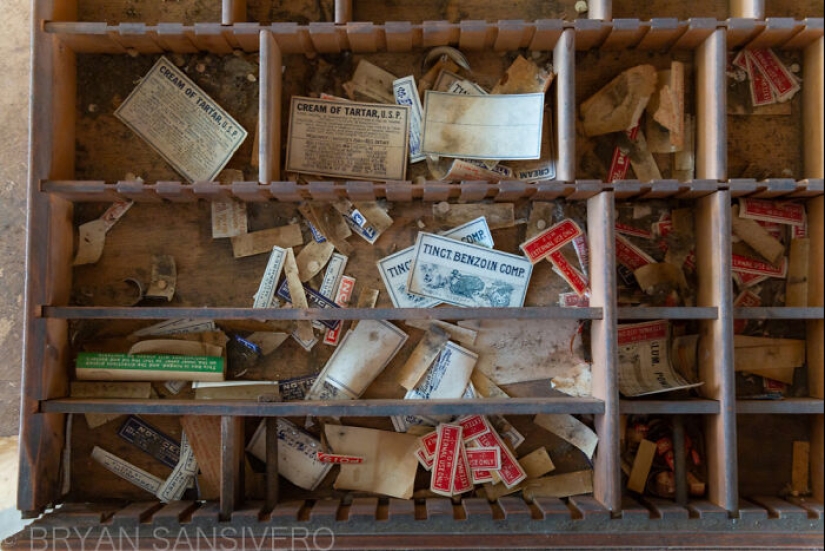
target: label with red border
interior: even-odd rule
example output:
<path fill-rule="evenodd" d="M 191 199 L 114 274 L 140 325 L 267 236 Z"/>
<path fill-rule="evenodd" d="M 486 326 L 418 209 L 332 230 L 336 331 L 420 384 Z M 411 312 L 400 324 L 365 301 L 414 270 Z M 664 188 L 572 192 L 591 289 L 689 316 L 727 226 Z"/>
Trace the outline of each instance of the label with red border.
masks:
<path fill-rule="evenodd" d="M 777 103 L 777 99 L 774 95 L 773 89 L 769 80 L 759 68 L 750 56 L 746 56 L 750 81 L 750 93 L 753 106 L 756 107 Z"/>
<path fill-rule="evenodd" d="M 570 242 L 576 237 L 583 233 L 576 223 L 569 219 L 566 219 L 521 244 L 520 248 L 529 260 L 534 264 L 545 258 L 551 253 Z"/>
<path fill-rule="evenodd" d="M 424 469 L 428 471 L 432 469 L 434 462 L 434 456 L 428 457 L 422 448 L 418 448 L 416 451 L 416 456 L 419 462 Z"/>
<path fill-rule="evenodd" d="M 557 272 L 574 290 L 580 296 L 584 296 L 588 290 L 588 282 L 585 276 L 569 263 L 562 253 L 557 250 L 550 254 L 548 259 L 553 265 Z"/>
<path fill-rule="evenodd" d="M 742 218 L 747 218 L 759 221 L 790 225 L 804 225 L 805 221 L 805 206 L 799 203 L 767 201 L 763 200 L 741 198 L 739 201 L 739 216 Z"/>
<path fill-rule="evenodd" d="M 625 179 L 630 164 L 629 159 L 629 150 L 617 145 L 614 149 L 612 160 L 607 179 L 607 183 Z M 638 122 L 629 130 L 625 131 L 626 134 L 631 141 L 635 141 L 638 135 L 640 126 Z"/>
<path fill-rule="evenodd" d="M 338 287 L 334 302 L 343 308 L 350 302 L 356 281 L 354 277 L 343 275 Z M 323 342 L 330 345 L 334 346 L 338 343 L 344 323 L 339 323 L 335 329 L 327 329 Z"/>
<path fill-rule="evenodd" d="M 589 247 L 586 235 L 583 233 L 572 240 L 572 242 L 582 271 L 587 272 L 589 267 Z"/>
<path fill-rule="evenodd" d="M 586 308 L 590 306 L 590 298 L 588 294 L 581 296 L 574 292 L 570 292 L 568 293 L 563 293 L 559 295 L 559 306 L 567 308 Z"/>
<path fill-rule="evenodd" d="M 616 231 L 624 235 L 629 235 L 642 238 L 649 239 L 653 238 L 652 232 L 641 228 L 637 228 L 628 224 L 625 224 L 621 222 L 615 222 L 614 226 Z"/>
<path fill-rule="evenodd" d="M 500 449 L 496 447 L 480 447 L 476 448 L 470 448 L 465 451 L 470 469 L 475 470 L 497 470 L 501 468 L 501 462 Z"/>
<path fill-rule="evenodd" d="M 806 214 L 803 218 L 803 223 L 801 224 L 792 226 L 792 239 L 803 239 L 808 237 L 807 226 L 807 218 Z"/>
<path fill-rule="evenodd" d="M 452 490 L 459 458 L 459 448 L 462 436 L 462 429 L 459 425 L 440 424 L 437 429 L 438 439 L 431 479 L 430 490 L 435 493 L 449 497 L 452 495 Z"/>
<path fill-rule="evenodd" d="M 618 262 L 630 270 L 634 271 L 646 265 L 655 263 L 654 259 L 620 235 L 616 234 L 615 239 L 616 257 Z"/>
<path fill-rule="evenodd" d="M 732 276 L 738 287 L 743 288 L 752 287 L 770 278 L 771 276 L 733 271 Z"/>
<path fill-rule="evenodd" d="M 762 50 L 748 50 L 747 55 L 766 76 L 780 101 L 785 101 L 794 95 L 801 88 L 790 72 L 772 51 L 768 49 Z"/>
<path fill-rule="evenodd" d="M 774 266 L 770 263 L 739 255 L 733 253 L 732 258 L 732 269 L 737 272 L 759 275 L 763 275 L 778 278 L 785 278 L 787 274 L 787 257 L 783 257 L 781 265 L 778 267 Z"/>
<path fill-rule="evenodd" d="M 464 442 L 468 442 L 477 438 L 477 437 L 490 431 L 491 427 L 487 421 L 482 415 L 475 414 L 458 420 L 458 424 L 462 427 Z"/>
<path fill-rule="evenodd" d="M 419 443 L 425 455 L 429 458 L 434 457 L 436 450 L 438 439 L 438 434 L 437 430 L 432 432 L 419 438 Z"/>
<path fill-rule="evenodd" d="M 511 488 L 526 478 L 527 474 L 513 456 L 495 431 L 491 431 L 481 436 L 476 441 L 483 447 L 499 447 L 501 456 L 501 468 L 497 471 L 500 477 L 507 488 Z"/>
<path fill-rule="evenodd" d="M 323 452 L 317 452 L 316 457 L 319 462 L 335 464 L 361 464 L 364 462 L 364 458 L 359 456 L 335 454 Z"/>
<path fill-rule="evenodd" d="M 761 306 L 761 297 L 758 295 L 748 290 L 744 290 L 735 298 L 733 305 L 735 307 L 757 307 Z M 746 328 L 748 320 L 744 319 L 736 319 L 734 322 L 734 334 L 741 334 Z"/>
<path fill-rule="evenodd" d="M 480 469 L 471 469 L 471 479 L 474 484 L 481 484 L 494 481 L 492 471 L 488 470 Z"/>
<path fill-rule="evenodd" d="M 668 320 L 658 320 L 644 323 L 625 325 L 618 326 L 618 345 L 622 346 L 634 343 L 662 339 L 666 339 L 668 334 Z"/>
<path fill-rule="evenodd" d="M 452 495 L 458 495 L 469 491 L 474 487 L 471 478 L 471 474 L 466 455 L 466 450 L 463 443 L 459 443 L 459 456 L 457 462 L 456 472 L 453 483 Z"/>

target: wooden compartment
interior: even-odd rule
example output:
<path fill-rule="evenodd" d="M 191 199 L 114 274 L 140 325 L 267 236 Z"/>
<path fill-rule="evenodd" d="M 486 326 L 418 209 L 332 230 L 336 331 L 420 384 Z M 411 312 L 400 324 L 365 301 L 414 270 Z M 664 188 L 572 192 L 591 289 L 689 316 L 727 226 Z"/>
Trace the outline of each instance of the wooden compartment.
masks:
<path fill-rule="evenodd" d="M 265 0 L 181 1 L 166 13 L 147 1 L 137 20 L 119 20 L 122 4 L 87 0 L 66 4 L 36 1 L 25 349 L 18 507 L 28 518 L 59 505 L 8 545 L 21 548 L 39 544 L 53 527 L 80 526 L 95 538 L 113 529 L 131 530 L 143 545 L 164 546 L 170 533 L 199 538 L 218 525 L 231 537 L 262 538 L 278 527 L 315 535 L 314 545 L 440 547 L 706 545 L 710 533 L 716 546 L 817 545 L 823 525 L 822 182 L 822 21 L 805 6 L 789 7 L 778 22 L 764 19 L 762 2 L 703 2 L 684 15 L 674 3 L 656 2 L 640 7 L 602 1 L 590 2 L 587 14 L 576 14 L 572 2 L 485 6 L 486 11 L 461 2 L 388 7 L 381 14 L 373 1 L 323 2 L 300 14 L 303 6 Z M 190 396 L 113 400 L 68 398 L 74 354 L 96 334 L 123 335 L 158 320 L 186 317 L 230 321 L 319 319 L 388 320 L 401 327 L 411 319 L 521 320 L 552 328 L 554 320 L 589 322 L 592 395 L 573 398 L 522 389 L 510 398 L 434 401 L 402 400 L 388 369 L 359 400 L 276 402 L 195 400 Z M 555 306 L 562 282 L 542 266 L 523 309 L 470 308 L 394 309 L 383 292 L 376 308 L 348 308 L 331 314 L 317 309 L 251 309 L 251 301 L 265 258 L 233 259 L 228 243 L 210 239 L 210 202 L 231 199 L 247 202 L 253 230 L 294 218 L 298 202 L 341 199 L 388 202 L 396 225 L 372 247 L 351 237 L 355 249 L 350 266 L 360 285 L 384 290 L 372 263 L 390 250 L 411 244 L 420 218 L 429 227 L 433 204 L 513 203 L 518 217 L 527 218 L 532 205 L 553 201 L 580 209 L 590 238 L 590 307 L 574 309 Z M 549 94 L 557 156 L 557 181 L 536 183 L 285 181 L 283 155 L 289 96 L 306 93 L 305 81 L 321 65 L 366 58 L 401 74 L 414 71 L 424 48 L 453 45 L 467 53 L 480 80 L 492 80 L 515 52 L 550 54 L 557 75 Z M 343 491 L 314 495 L 292 488 L 277 476 L 277 440 L 268 442 L 267 460 L 246 468 L 244 448 L 261 419 L 274 428 L 278 418 L 337 417 L 365 426 L 387 426 L 389 415 L 497 413 L 520 425 L 537 413 L 573 414 L 591 423 L 600 440 L 593 461 L 593 494 L 561 499 L 505 496 L 490 502 L 482 497 L 397 499 Z M 185 184 L 123 132 L 101 137 L 93 122 L 110 116 L 108 106 L 90 114 L 88 104 L 102 105 L 92 79 L 137 78 L 160 54 L 225 62 L 242 55 L 261 64 L 245 117 L 250 135 L 258 130 L 257 174 L 252 170 L 252 147 L 235 159 L 247 182 Z M 663 69 L 673 58 L 690 64 L 689 107 L 697 118 L 694 180 L 602 183 L 600 174 L 580 170 L 576 149 L 578 103 L 627 67 L 648 61 Z M 784 48 L 803 57 L 805 82 L 799 98 L 803 135 L 790 156 L 802 168 L 786 179 L 731 179 L 725 71 L 728 50 L 765 46 Z M 808 306 L 735 309 L 731 275 L 730 204 L 740 196 L 802 200 L 807 204 L 812 241 Z M 688 307 L 618 307 L 615 240 L 616 207 L 661 199 L 694 209 L 698 282 L 695 303 Z M 161 477 L 167 468 L 117 439 L 115 421 L 90 431 L 82 417 L 87 413 L 135 415 L 177 437 L 182 415 L 219 417 L 220 435 L 212 445 L 221 488 L 216 499 L 161 503 L 95 465 L 87 456 L 92 445 L 108 446 Z M 620 442 L 624 415 L 650 415 L 699 422 L 708 472 L 706 495 L 678 503 L 636 497 L 623 488 Z M 700 333 L 699 399 L 623 399 L 617 389 L 618 324 L 653 319 L 687 320 Z M 793 319 L 805 324 L 809 396 L 772 402 L 736 399 L 733 330 L 737 319 Z M 120 296 L 123 278 L 146 275 L 152 254 L 172 250 L 179 263 L 179 291 L 172 303 L 129 306 Z M 98 216 L 113 200 L 135 200 L 133 207 L 111 232 L 99 264 L 72 268 L 75 226 Z M 763 483 L 773 469 L 785 470 L 792 457 L 787 440 L 810 440 L 810 496 L 785 499 L 777 476 Z M 306 356 L 293 347 L 250 378 L 284 378 L 318 371 L 328 351 Z M 520 226 L 494 231 L 500 248 L 515 252 L 525 230 Z M 778 434 L 776 450 L 757 440 L 762 424 Z M 102 69 L 100 59 L 119 61 L 117 73 Z M 85 152 L 84 140 L 107 147 Z M 582 465 L 560 462 L 562 473 Z M 146 180 L 122 181 L 128 171 Z M 66 545 L 84 545 L 70 534 Z M 411 345 L 422 332 L 410 329 Z"/>

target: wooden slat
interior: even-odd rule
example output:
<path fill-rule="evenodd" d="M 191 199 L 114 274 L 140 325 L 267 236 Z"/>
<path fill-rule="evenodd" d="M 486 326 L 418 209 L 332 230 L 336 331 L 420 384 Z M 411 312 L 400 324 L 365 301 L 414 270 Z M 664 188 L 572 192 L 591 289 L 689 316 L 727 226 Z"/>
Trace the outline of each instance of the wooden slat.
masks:
<path fill-rule="evenodd" d="M 739 499 L 737 511 L 739 518 L 744 521 L 760 521 L 768 519 L 768 511 L 763 507 L 753 503 L 745 499 Z"/>
<path fill-rule="evenodd" d="M 622 503 L 621 516 L 622 520 L 636 522 L 649 520 L 651 517 L 650 510 L 646 507 L 628 496 L 624 496 L 622 499 Z"/>
<path fill-rule="evenodd" d="M 188 501 L 175 501 L 165 505 L 154 513 L 152 519 L 154 525 L 170 527 L 173 526 L 180 526 L 183 519 L 190 516 L 198 506 L 198 502 Z"/>
<path fill-rule="evenodd" d="M 451 520 L 454 518 L 454 514 L 452 502 L 446 498 L 429 498 L 425 500 L 427 520 Z"/>
<path fill-rule="evenodd" d="M 312 507 L 309 512 L 309 517 L 311 521 L 317 522 L 326 525 L 332 524 L 337 520 L 340 503 L 338 499 L 323 499 L 317 501 Z"/>
<path fill-rule="evenodd" d="M 720 413 L 720 405 L 718 401 L 712 400 L 653 400 L 645 399 L 633 400 L 625 399 L 620 401 L 619 409 L 621 414 L 688 414 L 705 415 L 710 414 L 714 415 Z"/>
<path fill-rule="evenodd" d="M 701 519 L 706 519 L 719 521 L 727 519 L 729 515 L 728 511 L 709 502 L 704 500 L 693 500 L 688 504 L 688 508 L 691 512 L 691 516 Z"/>
<path fill-rule="evenodd" d="M 461 504 L 464 508 L 467 519 L 474 520 L 482 520 L 487 519 L 492 520 L 493 516 L 493 512 L 489 502 L 484 498 L 471 497 L 462 499 Z"/>
<path fill-rule="evenodd" d="M 243 481 L 244 473 L 244 444 L 243 421 L 242 417 L 222 416 L 221 421 L 221 468 L 220 501 L 221 517 L 227 520 L 231 518 L 232 513 L 242 505 L 244 485 Z"/>
<path fill-rule="evenodd" d="M 594 496 L 610 510 L 618 511 L 621 505 L 620 456 L 618 428 L 619 401 L 617 388 L 618 382 L 616 369 L 618 358 L 616 311 L 616 295 L 614 237 L 615 212 L 612 193 L 606 192 L 588 199 L 588 234 L 591 250 L 603 253 L 591 255 L 590 271 L 591 283 L 591 304 L 601 306 L 605 318 L 593 322 L 591 330 L 593 360 L 592 369 L 592 395 L 604 401 L 605 414 L 595 417 L 595 428 L 599 438 L 599 450 L 595 457 L 594 476 Z"/>
<path fill-rule="evenodd" d="M 114 514 L 111 520 L 111 525 L 113 528 L 124 527 L 133 527 L 148 521 L 153 516 L 155 512 L 162 508 L 163 504 L 155 500 L 156 501 L 147 501 L 135 502 L 128 505 Z"/>
<path fill-rule="evenodd" d="M 659 51 L 666 50 L 676 42 L 687 30 L 687 23 L 676 18 L 652 18 L 649 22 L 649 30 L 636 47 L 641 50 L 654 50 Z"/>
<path fill-rule="evenodd" d="M 576 509 L 583 519 L 606 520 L 610 519 L 610 511 L 603 506 L 596 498 L 589 496 L 574 496 L 569 498 L 570 505 Z"/>
<path fill-rule="evenodd" d="M 757 37 L 765 29 L 765 22 L 749 18 L 729 18 L 727 21 L 727 40 L 729 48 L 736 48 L 745 44 Z"/>
<path fill-rule="evenodd" d="M 726 39 L 724 30 L 716 29 L 700 44 L 696 51 L 696 117 L 697 121 L 696 144 L 696 179 L 723 180 L 727 178 L 727 165 L 726 96 L 727 85 L 726 66 Z"/>
<path fill-rule="evenodd" d="M 266 417 L 266 510 L 271 511 L 278 505 L 280 487 L 279 482 L 278 441 L 278 432 L 277 428 L 278 420 L 276 417 Z"/>
<path fill-rule="evenodd" d="M 334 0 L 334 22 L 337 24 L 344 24 L 353 20 L 353 0 Z"/>
<path fill-rule="evenodd" d="M 825 111 L 825 86 L 824 82 L 825 68 L 825 54 L 823 50 L 825 38 L 821 36 L 804 50 L 804 68 L 805 82 L 802 88 L 803 120 L 803 154 L 804 178 L 825 178 L 825 138 L 823 134 Z"/>
<path fill-rule="evenodd" d="M 651 497 L 645 497 L 643 500 L 650 508 L 653 517 L 659 519 L 667 521 L 684 520 L 689 518 L 689 512 L 687 508 L 677 504 L 672 501 L 664 499 Z"/>
<path fill-rule="evenodd" d="M 245 21 L 247 8 L 247 0 L 222 0 L 222 24 L 225 25 L 233 25 L 232 24 Z"/>
<path fill-rule="evenodd" d="M 628 49 L 637 46 L 647 33 L 649 29 L 649 25 L 644 25 L 637 19 L 614 19 L 612 22 L 612 28 L 610 33 L 601 45 L 600 50 L 604 51 Z"/>
<path fill-rule="evenodd" d="M 505 496 L 498 499 L 497 503 L 503 512 L 505 519 L 509 520 L 528 519 L 533 516 L 529 507 L 520 496 Z"/>
<path fill-rule="evenodd" d="M 790 18 L 770 18 L 766 21 L 764 31 L 748 43 L 746 47 L 749 49 L 754 49 L 775 48 L 779 45 L 785 43 L 804 29 L 804 24 L 800 21 Z"/>
<path fill-rule="evenodd" d="M 737 400 L 736 409 L 738 414 L 822 414 L 825 402 L 821 399 L 815 398 L 788 398 L 781 400 Z"/>

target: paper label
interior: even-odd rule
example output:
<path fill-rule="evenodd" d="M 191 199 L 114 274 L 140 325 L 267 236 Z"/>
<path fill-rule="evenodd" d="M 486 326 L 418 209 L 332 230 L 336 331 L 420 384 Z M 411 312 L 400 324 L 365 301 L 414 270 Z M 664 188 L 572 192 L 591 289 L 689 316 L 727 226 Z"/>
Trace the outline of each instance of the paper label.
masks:
<path fill-rule="evenodd" d="M 544 109 L 544 93 L 476 96 L 427 91 L 425 95 L 423 153 L 432 155 L 486 160 L 490 159 L 509 160 L 540 158 L 543 113 Z"/>
<path fill-rule="evenodd" d="M 319 291 L 322 296 L 331 297 L 335 296 L 342 278 L 349 258 L 338 253 L 333 253 L 328 263 Z M 335 303 L 341 305 L 336 298 Z"/>
<path fill-rule="evenodd" d="M 409 154 L 411 164 L 425 160 L 425 156 L 421 151 L 421 144 L 422 108 L 419 97 L 415 80 L 413 76 L 408 76 L 393 81 L 393 89 L 395 100 L 398 105 L 407 105 L 410 109 L 409 138 Z"/>
<path fill-rule="evenodd" d="M 655 260 L 623 237 L 617 234 L 615 236 L 616 258 L 618 262 L 629 270 L 634 271 L 645 265 L 655 263 Z"/>
<path fill-rule="evenodd" d="M 752 287 L 770 278 L 770 276 L 747 273 L 743 272 L 733 271 L 732 276 L 738 287 L 743 288 Z"/>
<path fill-rule="evenodd" d="M 508 489 L 513 487 L 517 484 L 526 479 L 526 473 L 506 446 L 495 431 L 491 431 L 480 436 L 476 441 L 481 447 L 495 447 L 499 449 L 500 453 L 501 468 L 496 471 Z"/>
<path fill-rule="evenodd" d="M 757 307 L 761 306 L 761 297 L 758 295 L 748 290 L 744 290 L 735 298 L 733 305 L 735 307 Z M 734 334 L 741 334 L 746 328 L 748 321 L 747 319 L 734 319 Z"/>
<path fill-rule="evenodd" d="M 439 305 L 441 301 L 411 294 L 407 292 L 407 281 L 415 249 L 414 247 L 408 247 L 378 261 L 379 272 L 393 304 L 397 308 L 429 308 Z"/>
<path fill-rule="evenodd" d="M 364 463 L 364 458 L 359 456 L 337 454 L 321 452 L 317 452 L 317 460 L 323 463 L 340 464 L 360 464 Z"/>
<path fill-rule="evenodd" d="M 357 399 L 369 385 L 399 351 L 407 339 L 408 335 L 387 321 L 361 320 L 354 329 L 347 332 L 341 343 L 327 362 L 307 396 L 309 400 Z"/>
<path fill-rule="evenodd" d="M 581 268 L 584 273 L 587 273 L 589 269 L 589 247 L 586 236 L 583 231 L 582 234 L 574 238 L 572 242 L 575 251 Z"/>
<path fill-rule="evenodd" d="M 456 159 L 451 163 L 449 171 L 440 179 L 443 181 L 480 181 L 497 182 L 507 177 L 496 171 L 490 170 L 483 166 L 480 166 L 468 160 L 460 159 Z"/>
<path fill-rule="evenodd" d="M 307 221 L 307 225 L 311 233 L 314 240 L 318 243 L 322 243 L 326 241 L 326 238 L 311 222 Z"/>
<path fill-rule="evenodd" d="M 473 369 L 478 359 L 478 355 L 454 343 L 448 341 L 445 347 L 414 389 L 407 392 L 404 399 L 441 399 L 460 398 L 465 391 Z"/>
<path fill-rule="evenodd" d="M 571 308 L 579 307 L 586 308 L 590 306 L 588 295 L 580 296 L 575 292 L 570 293 L 563 293 L 559 295 L 559 306 Z"/>
<path fill-rule="evenodd" d="M 154 495 L 165 481 L 100 448 L 96 446 L 92 450 L 91 457 L 105 468 L 115 474 Z"/>
<path fill-rule="evenodd" d="M 340 307 L 347 307 L 351 299 L 354 288 L 356 282 L 355 278 L 347 276 L 342 276 L 337 290 L 335 301 Z M 334 329 L 327 329 L 323 343 L 334 346 L 337 345 L 343 326 L 343 321 Z"/>
<path fill-rule="evenodd" d="M 653 237 L 652 232 L 644 229 L 634 227 L 630 225 L 619 222 L 615 222 L 615 230 L 619 233 L 625 235 L 629 235 L 638 237 L 646 239 L 652 239 Z"/>
<path fill-rule="evenodd" d="M 300 429 L 294 423 L 279 417 L 277 422 L 278 442 L 278 473 L 297 486 L 307 490 L 314 490 L 323 480 L 333 467 L 333 463 L 323 463 L 317 459 L 317 455 L 320 451 L 320 442 Z M 262 421 L 247 447 L 247 451 L 262 461 L 266 462 L 266 422 Z"/>
<path fill-rule="evenodd" d="M 286 255 L 286 250 L 282 248 L 275 246 L 272 250 L 266 267 L 253 303 L 253 308 L 272 308 L 275 297 L 275 291 L 282 272 Z"/>
<path fill-rule="evenodd" d="M 772 87 L 769 80 L 759 68 L 753 60 L 751 56 L 747 55 L 746 58 L 747 68 L 749 75 L 750 86 L 749 86 L 752 104 L 756 107 L 773 104 L 778 102 L 774 95 Z"/>
<path fill-rule="evenodd" d="M 494 244 L 490 230 L 485 217 L 481 216 L 450 230 L 440 233 L 442 236 L 468 243 L 483 246 L 492 249 Z"/>
<path fill-rule="evenodd" d="M 248 233 L 247 223 L 247 213 L 246 204 L 238 201 L 230 201 L 226 202 L 214 201 L 211 204 L 212 217 L 212 238 L 221 238 L 232 237 Z"/>
<path fill-rule="evenodd" d="M 431 478 L 430 491 L 448 497 L 452 495 L 453 483 L 459 459 L 459 448 L 462 430 L 460 426 L 455 425 L 441 424 L 438 428 L 438 440 L 435 455 L 435 461 Z"/>
<path fill-rule="evenodd" d="M 585 295 L 588 290 L 588 285 L 587 278 L 580 272 L 573 267 L 559 250 L 556 250 L 547 257 L 553 265 L 558 274 L 561 275 L 580 297 Z"/>
<path fill-rule="evenodd" d="M 110 373 L 121 371 L 168 372 L 192 374 L 218 375 L 223 376 L 224 361 L 222 357 L 140 354 L 133 355 L 118 353 L 92 353 L 80 352 L 77 357 L 76 370 L 79 379 L 94 380 L 90 377 L 101 376 L 105 381 Z"/>
<path fill-rule="evenodd" d="M 612 156 L 611 164 L 607 178 L 607 182 L 612 182 L 625 179 L 630 165 L 630 150 L 625 147 L 621 147 L 617 145 L 614 149 L 613 158 Z M 641 125 L 637 122 L 630 130 L 624 132 L 631 141 L 636 141 Z"/>
<path fill-rule="evenodd" d="M 216 331 L 216 327 L 214 321 L 210 320 L 188 319 L 175 319 L 161 322 L 134 332 L 132 336 L 136 337 L 153 336 L 165 336 L 179 334 L 187 334 Z"/>
<path fill-rule="evenodd" d="M 691 384 L 675 372 L 671 364 L 669 354 L 669 323 L 665 320 L 636 324 L 618 326 L 619 364 L 618 376 L 620 392 L 625 396 L 639 396 L 695 387 L 703 383 Z"/>
<path fill-rule="evenodd" d="M 423 450 L 424 449 L 419 448 L 416 452 L 416 456 L 419 462 L 424 469 L 428 471 L 432 469 L 434 462 L 434 456 L 427 457 Z"/>
<path fill-rule="evenodd" d="M 497 470 L 501 468 L 500 448 L 495 447 L 480 447 L 476 448 L 471 448 L 466 450 L 467 461 L 471 469 L 476 470 L 480 469 L 485 470 Z"/>
<path fill-rule="evenodd" d="M 474 82 L 464 79 L 459 79 L 453 82 L 447 87 L 446 92 L 452 94 L 476 96 L 481 96 L 488 95 L 488 93 Z"/>
<path fill-rule="evenodd" d="M 739 255 L 733 253 L 732 258 L 732 270 L 739 273 L 778 278 L 785 278 L 787 274 L 787 257 L 783 257 L 781 265 L 778 267 L 774 266 L 770 263 Z"/>
<path fill-rule="evenodd" d="M 463 442 L 459 442 L 458 445 L 459 450 L 454 480 L 453 479 L 452 495 L 458 495 L 470 491 L 473 487 L 471 479 L 470 470 L 466 455 L 466 451 Z"/>
<path fill-rule="evenodd" d="M 248 135 L 244 128 L 163 55 L 116 111 L 115 115 L 154 149 L 178 172 L 190 182 L 214 181 Z"/>
<path fill-rule="evenodd" d="M 134 445 L 167 466 L 174 468 L 180 460 L 181 448 L 178 443 L 134 415 L 129 415 L 118 431 L 118 436 Z"/>
<path fill-rule="evenodd" d="M 532 270 L 532 264 L 522 257 L 456 241 L 442 236 L 420 232 L 415 247 L 415 251 L 408 281 L 408 291 L 414 294 L 425 296 L 460 306 L 483 307 L 519 307 L 523 305 Z"/>
<path fill-rule="evenodd" d="M 307 375 L 309 376 L 299 377 L 278 382 L 279 391 L 282 401 L 286 402 L 289 401 L 304 400 L 309 390 L 317 379 L 317 375 Z"/>
<path fill-rule="evenodd" d="M 304 284 L 303 288 L 309 306 L 323 309 L 336 308 L 340 307 L 330 299 L 322 295 Z M 284 300 L 288 302 L 292 302 L 287 280 L 285 278 L 277 290 L 277 295 Z M 334 329 L 340 325 L 340 320 L 317 320 L 329 329 Z"/>
<path fill-rule="evenodd" d="M 392 180 L 405 180 L 407 164 L 409 107 L 355 102 L 347 103 L 300 97 L 292 97 L 286 164 L 286 170 L 292 172 L 361 179 Z"/>
<path fill-rule="evenodd" d="M 534 264 L 545 258 L 551 253 L 559 249 L 577 237 L 582 235 L 582 231 L 576 223 L 569 219 L 566 219 L 521 244 L 520 248 L 531 262 Z"/>
<path fill-rule="evenodd" d="M 795 81 L 794 76 L 790 72 L 772 51 L 768 49 L 760 50 L 748 50 L 746 54 L 763 73 L 766 76 L 780 101 L 784 101 L 791 98 L 800 88 L 799 84 Z"/>
<path fill-rule="evenodd" d="M 166 502 L 180 500 L 184 493 L 191 483 L 198 471 L 198 466 L 193 449 L 189 444 L 185 431 L 181 441 L 181 447 L 180 458 L 169 477 L 163 483 L 156 493 L 156 497 L 162 501 Z"/>
<path fill-rule="evenodd" d="M 739 216 L 742 218 L 747 218 L 759 221 L 798 226 L 804 225 L 805 221 L 805 209 L 804 205 L 796 203 L 767 201 L 762 200 L 741 198 L 739 201 Z"/>
<path fill-rule="evenodd" d="M 483 416 L 476 414 L 460 419 L 457 423 L 462 427 L 463 433 L 463 438 L 465 442 L 471 441 L 492 430 L 489 424 Z"/>
<path fill-rule="evenodd" d="M 436 450 L 438 439 L 438 431 L 433 431 L 424 436 L 419 439 L 420 446 L 424 453 L 425 457 L 430 458 L 434 457 Z"/>

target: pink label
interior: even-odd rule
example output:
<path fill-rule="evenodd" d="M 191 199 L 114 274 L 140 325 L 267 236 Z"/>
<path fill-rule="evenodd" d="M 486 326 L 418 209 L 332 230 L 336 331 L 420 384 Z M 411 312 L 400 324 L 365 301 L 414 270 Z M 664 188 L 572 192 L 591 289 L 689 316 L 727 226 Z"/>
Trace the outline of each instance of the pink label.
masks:
<path fill-rule="evenodd" d="M 661 320 L 630 325 L 618 325 L 618 344 L 621 346 L 639 342 L 657 340 L 666 338 L 668 333 L 668 322 L 665 320 Z"/>
<path fill-rule="evenodd" d="M 582 233 L 580 228 L 572 220 L 566 219 L 541 233 L 520 245 L 520 247 L 530 261 L 535 264 L 554 251 L 560 248 Z"/>
<path fill-rule="evenodd" d="M 346 307 L 350 300 L 353 292 L 356 280 L 349 276 L 344 275 L 341 279 L 335 298 L 334 302 L 341 307 Z M 323 342 L 326 344 L 336 346 L 339 340 L 341 331 L 344 324 L 340 322 L 335 329 L 327 329 Z"/>
<path fill-rule="evenodd" d="M 452 488 L 459 457 L 459 445 L 461 440 L 462 430 L 460 426 L 454 425 L 440 424 L 437 431 L 438 439 L 435 455 L 435 461 L 432 472 L 430 488 L 433 492 L 448 496 L 452 496 Z"/>
<path fill-rule="evenodd" d="M 787 271 L 787 258 L 783 257 L 781 266 L 777 267 L 765 262 L 739 255 L 732 254 L 732 270 L 739 272 L 757 275 L 764 275 L 779 278 L 785 278 Z"/>
<path fill-rule="evenodd" d="M 523 480 L 527 477 L 526 473 L 512 455 L 495 431 L 491 431 L 477 438 L 477 442 L 483 447 L 498 447 L 501 455 L 501 468 L 498 473 L 507 488 L 511 488 Z"/>
<path fill-rule="evenodd" d="M 483 416 L 476 414 L 460 419 L 457 423 L 462 427 L 463 441 L 468 442 L 476 438 L 480 435 L 489 432 L 491 429 L 489 424 Z"/>
<path fill-rule="evenodd" d="M 615 222 L 615 228 L 617 232 L 625 235 L 629 235 L 643 238 L 648 239 L 652 239 L 653 235 L 651 231 L 634 227 L 620 222 Z"/>
<path fill-rule="evenodd" d="M 779 224 L 804 225 L 805 221 L 805 209 L 802 204 L 786 202 L 778 202 L 744 198 L 739 200 L 740 209 L 739 212 L 740 217 L 753 219 L 758 221 L 769 222 L 774 222 Z"/>
<path fill-rule="evenodd" d="M 318 461 L 323 463 L 342 464 L 361 464 L 365 461 L 363 457 L 357 456 L 334 454 L 322 452 L 318 452 L 316 456 Z"/>
<path fill-rule="evenodd" d="M 616 257 L 618 262 L 632 271 L 648 264 L 656 262 L 645 253 L 636 247 L 620 235 L 616 235 L 615 239 Z"/>
<path fill-rule="evenodd" d="M 549 255 L 549 259 L 565 280 L 574 290 L 580 296 L 584 296 L 588 289 L 588 283 L 585 276 L 582 274 L 571 265 L 560 251 L 555 251 Z"/>
<path fill-rule="evenodd" d="M 482 448 L 475 448 L 467 449 L 466 452 L 468 463 L 471 469 L 476 470 L 480 469 L 485 470 L 498 470 L 501 466 L 500 450 L 496 447 L 484 447 Z"/>
<path fill-rule="evenodd" d="M 419 439 L 419 443 L 424 452 L 427 457 L 432 457 L 435 455 L 438 439 L 438 434 L 437 430 L 423 436 Z"/>
<path fill-rule="evenodd" d="M 772 51 L 767 50 L 748 50 L 748 55 L 769 80 L 771 85 L 776 92 L 780 100 L 787 99 L 799 89 L 799 85 L 795 81 L 793 76 L 785 67 Z"/>
<path fill-rule="evenodd" d="M 753 106 L 755 107 L 772 104 L 776 102 L 770 82 L 754 62 L 750 56 L 747 56 L 748 69 L 750 76 L 750 92 Z"/>
<path fill-rule="evenodd" d="M 466 451 L 463 443 L 459 443 L 459 456 L 457 462 L 456 472 L 454 478 L 452 491 L 453 495 L 464 493 L 472 489 L 473 485 L 471 479 L 471 475 L 466 456 Z"/>

